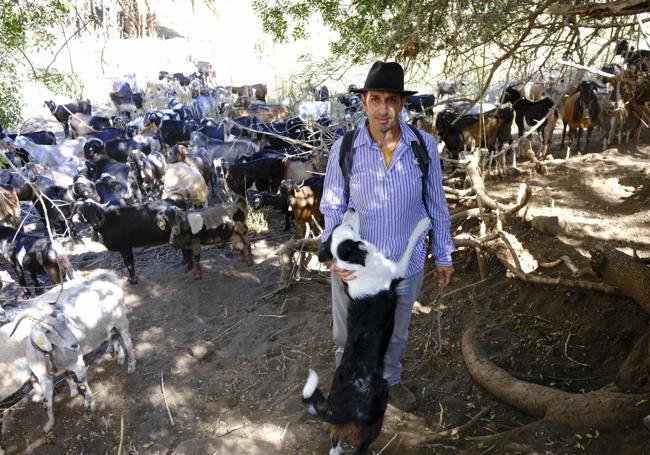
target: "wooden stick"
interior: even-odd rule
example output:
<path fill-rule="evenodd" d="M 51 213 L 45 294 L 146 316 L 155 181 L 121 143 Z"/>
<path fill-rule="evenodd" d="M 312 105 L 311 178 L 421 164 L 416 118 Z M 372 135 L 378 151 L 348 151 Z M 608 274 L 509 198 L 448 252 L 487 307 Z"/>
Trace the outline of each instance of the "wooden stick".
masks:
<path fill-rule="evenodd" d="M 578 361 L 574 359 L 568 355 L 568 344 L 572 335 L 570 332 L 565 342 L 564 347 L 564 354 L 566 358 L 575 363 L 582 366 L 589 367 L 590 365 Z"/>
<path fill-rule="evenodd" d="M 120 429 L 120 441 L 119 443 L 117 455 L 122 455 L 123 442 L 124 432 L 124 416 L 121 416 Z"/>
<path fill-rule="evenodd" d="M 219 339 L 224 336 L 228 333 L 236 326 L 242 322 L 243 322 L 243 319 L 240 320 L 230 326 L 218 335 L 206 341 L 214 342 L 212 341 L 214 341 Z"/>
<path fill-rule="evenodd" d="M 167 401 L 166 396 L 164 385 L 164 379 L 163 372 L 161 369 L 160 375 L 161 385 L 161 389 L 164 401 L 170 421 L 171 425 L 174 426 L 175 424 Z"/>

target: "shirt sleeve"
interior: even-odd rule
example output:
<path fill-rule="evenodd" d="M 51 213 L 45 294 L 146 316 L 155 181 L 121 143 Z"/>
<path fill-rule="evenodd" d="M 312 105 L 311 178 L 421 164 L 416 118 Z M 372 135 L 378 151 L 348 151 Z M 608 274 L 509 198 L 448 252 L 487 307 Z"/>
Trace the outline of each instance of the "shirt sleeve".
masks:
<path fill-rule="evenodd" d="M 445 266 L 452 266 L 452 261 L 451 254 L 455 249 L 451 233 L 451 221 L 442 183 L 442 172 L 438 155 L 437 144 L 434 138 L 425 132 L 421 132 L 425 139 L 430 159 L 429 170 L 429 174 L 427 178 L 427 195 L 426 199 L 428 211 L 432 219 L 431 244 L 431 248 L 435 258 L 436 265 Z"/>
<path fill-rule="evenodd" d="M 330 150 L 325 176 L 322 199 L 321 198 L 320 209 L 324 217 L 325 225 L 321 238 L 322 242 L 326 242 L 330 237 L 333 229 L 341 223 L 345 212 L 348 206 L 348 199 L 345 193 L 345 185 L 344 179 L 339 162 L 339 155 L 342 139 L 338 139 Z"/>

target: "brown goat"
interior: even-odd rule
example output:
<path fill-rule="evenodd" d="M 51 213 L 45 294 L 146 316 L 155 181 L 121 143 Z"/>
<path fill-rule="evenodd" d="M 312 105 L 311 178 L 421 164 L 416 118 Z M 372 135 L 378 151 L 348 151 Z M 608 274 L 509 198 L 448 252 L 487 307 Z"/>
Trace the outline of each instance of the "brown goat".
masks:
<path fill-rule="evenodd" d="M 596 86 L 595 82 L 583 81 L 578 85 L 578 90 L 567 99 L 562 112 L 563 130 L 561 148 L 563 148 L 567 129 L 569 129 L 569 147 L 573 146 L 573 139 L 577 129 L 577 142 L 576 149 L 580 149 L 580 139 L 583 129 L 587 129 L 584 151 L 586 153 L 590 136 L 594 127 L 597 126 L 600 114 L 600 106 L 594 93 Z"/>
<path fill-rule="evenodd" d="M 20 205 L 18 197 L 14 189 L 8 185 L 0 185 L 0 225 L 5 225 L 17 228 L 20 223 Z"/>

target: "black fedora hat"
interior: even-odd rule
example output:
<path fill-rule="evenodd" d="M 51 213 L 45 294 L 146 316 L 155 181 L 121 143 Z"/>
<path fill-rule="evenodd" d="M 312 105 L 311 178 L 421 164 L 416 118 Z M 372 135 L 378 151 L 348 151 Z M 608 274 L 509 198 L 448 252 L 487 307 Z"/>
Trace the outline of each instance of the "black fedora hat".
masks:
<path fill-rule="evenodd" d="M 388 62 L 376 61 L 370 69 L 363 88 L 353 89 L 352 92 L 357 93 L 364 93 L 369 91 L 392 92 L 400 93 L 402 97 L 415 94 L 418 91 L 408 91 L 404 90 L 404 71 L 401 65 L 395 62 Z"/>

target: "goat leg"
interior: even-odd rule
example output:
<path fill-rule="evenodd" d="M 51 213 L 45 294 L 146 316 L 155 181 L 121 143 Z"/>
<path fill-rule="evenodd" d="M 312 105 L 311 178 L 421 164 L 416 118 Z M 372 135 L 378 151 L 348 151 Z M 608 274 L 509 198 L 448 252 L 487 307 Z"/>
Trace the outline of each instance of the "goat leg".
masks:
<path fill-rule="evenodd" d="M 138 279 L 135 273 L 134 260 L 133 252 L 131 248 L 119 251 L 123 258 L 123 260 L 127 268 L 129 276 L 129 283 L 134 284 L 138 284 Z"/>
<path fill-rule="evenodd" d="M 193 240 L 192 245 L 192 262 L 191 262 L 194 266 L 194 280 L 198 280 L 202 279 L 202 271 L 200 263 L 200 256 L 201 248 L 200 241 L 196 240 Z"/>
<path fill-rule="evenodd" d="M 79 390 L 77 386 L 77 382 L 71 376 L 70 372 L 66 371 L 64 374 L 64 377 L 69 388 L 70 394 L 70 398 L 74 398 L 78 396 L 79 394 Z"/>
<path fill-rule="evenodd" d="M 87 372 L 85 364 L 83 360 L 83 356 L 79 355 L 78 359 L 73 371 L 76 377 L 76 380 L 79 391 L 84 398 L 84 410 L 89 411 L 92 407 L 93 397 L 87 381 Z"/>
<path fill-rule="evenodd" d="M 53 393 L 54 389 L 52 377 L 48 376 L 43 376 L 37 379 L 43 391 L 43 405 L 47 415 L 48 419 L 47 423 L 44 425 L 43 430 L 44 433 L 48 433 L 52 428 L 55 422 L 53 410 Z"/>
<path fill-rule="evenodd" d="M 117 333 L 122 343 L 127 356 L 127 373 L 131 374 L 135 371 L 136 363 L 132 341 L 128 328 L 128 320 L 124 318 L 117 323 L 114 329 Z"/>

